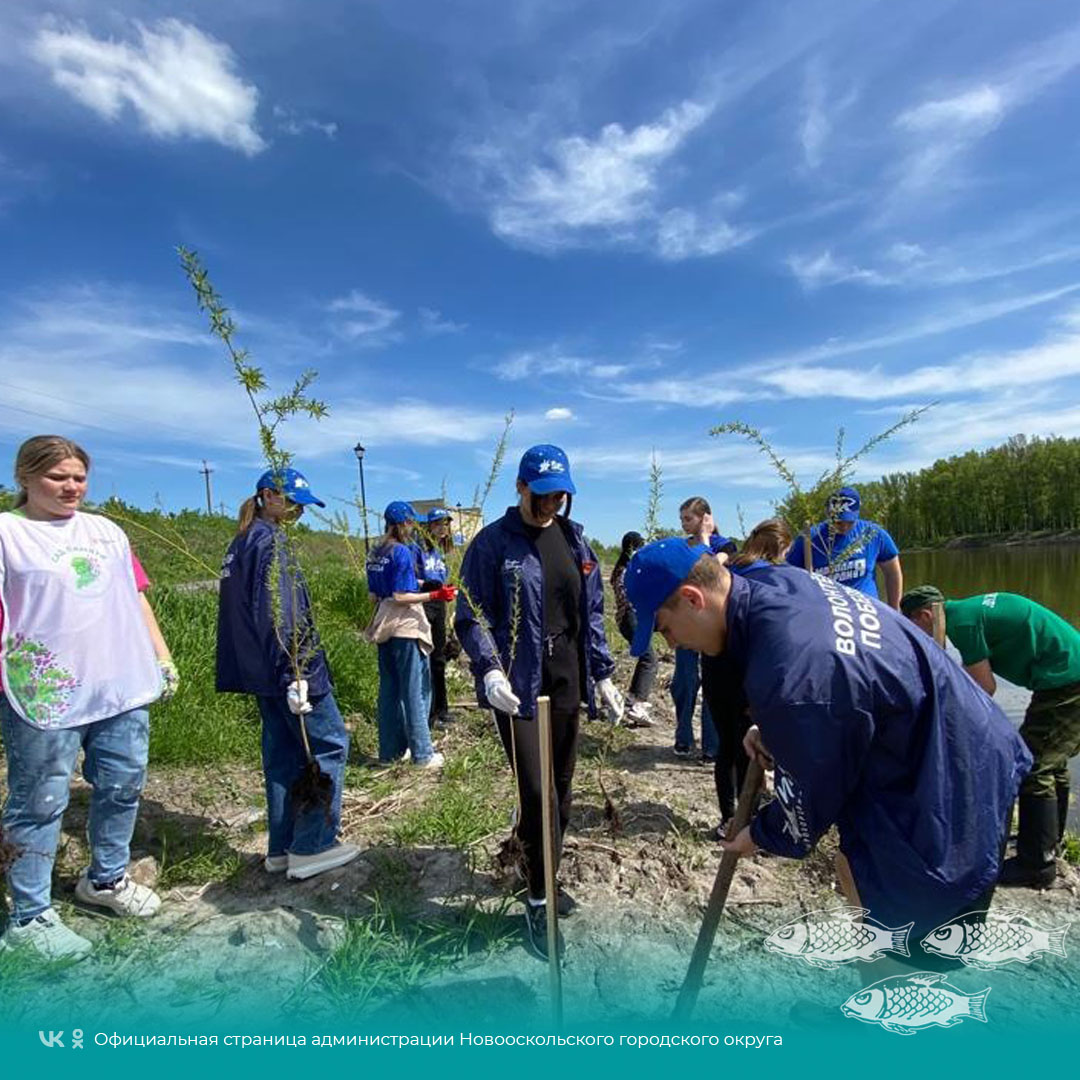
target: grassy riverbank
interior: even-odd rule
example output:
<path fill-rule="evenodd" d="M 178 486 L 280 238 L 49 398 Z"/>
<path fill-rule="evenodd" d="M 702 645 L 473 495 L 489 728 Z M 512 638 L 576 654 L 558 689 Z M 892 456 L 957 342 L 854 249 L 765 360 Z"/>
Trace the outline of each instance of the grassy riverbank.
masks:
<path fill-rule="evenodd" d="M 1005 547 L 1070 545 L 1080 544 L 1080 529 L 1019 531 L 965 534 L 943 538 L 932 543 L 925 543 L 914 546 L 903 545 L 901 539 L 897 538 L 903 550 L 911 552 L 941 550 L 954 550 Z"/>

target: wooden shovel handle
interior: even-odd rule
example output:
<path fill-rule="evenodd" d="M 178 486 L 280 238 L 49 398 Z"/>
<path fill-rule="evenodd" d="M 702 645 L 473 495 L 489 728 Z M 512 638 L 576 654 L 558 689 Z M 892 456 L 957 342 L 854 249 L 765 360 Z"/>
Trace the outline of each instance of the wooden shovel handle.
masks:
<path fill-rule="evenodd" d="M 673 1015 L 676 1020 L 688 1020 L 703 982 L 704 972 L 739 858 L 735 852 L 724 851 L 716 876 L 688 969 L 678 996 Z M 735 814 L 729 826 L 726 838 L 730 842 L 750 822 L 754 801 L 763 779 L 763 769 L 756 759 L 751 759 L 740 794 Z"/>

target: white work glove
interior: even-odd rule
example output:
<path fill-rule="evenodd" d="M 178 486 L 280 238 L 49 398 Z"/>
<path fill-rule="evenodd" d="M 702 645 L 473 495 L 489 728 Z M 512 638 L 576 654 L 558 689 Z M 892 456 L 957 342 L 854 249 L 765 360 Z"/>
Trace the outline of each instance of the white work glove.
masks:
<path fill-rule="evenodd" d="M 501 670 L 495 668 L 486 673 L 483 678 L 485 695 L 492 707 L 498 711 L 514 716 L 521 703 L 520 699 L 514 694 L 509 680 Z"/>
<path fill-rule="evenodd" d="M 624 706 L 623 696 L 609 677 L 599 681 L 596 686 L 596 691 L 607 713 L 609 721 L 615 725 L 620 724 L 623 716 Z"/>
<path fill-rule="evenodd" d="M 308 700 L 308 680 L 302 679 L 289 684 L 286 695 L 288 708 L 295 715 L 306 715 L 312 711 L 313 707 Z"/>

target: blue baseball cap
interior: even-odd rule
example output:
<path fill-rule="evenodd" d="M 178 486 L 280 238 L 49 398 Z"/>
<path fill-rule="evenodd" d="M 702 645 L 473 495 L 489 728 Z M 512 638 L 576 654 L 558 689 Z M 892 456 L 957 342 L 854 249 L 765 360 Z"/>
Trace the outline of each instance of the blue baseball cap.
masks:
<path fill-rule="evenodd" d="M 434 507 L 428 513 L 426 519 L 427 523 L 433 523 L 442 520 L 448 520 L 452 518 L 451 513 L 447 509 L 439 507 Z"/>
<path fill-rule="evenodd" d="M 265 489 L 278 491 L 286 498 L 295 504 L 325 507 L 325 503 L 316 497 L 311 491 L 308 481 L 299 471 L 292 468 L 278 470 L 267 470 L 259 478 L 255 487 L 256 493 Z"/>
<path fill-rule="evenodd" d="M 534 494 L 543 495 L 557 492 L 576 493 L 576 488 L 571 478 L 568 458 L 562 449 L 551 444 L 542 444 L 529 448 L 524 454 L 519 465 L 518 479 L 526 484 Z"/>
<path fill-rule="evenodd" d="M 831 519 L 846 522 L 853 522 L 859 520 L 861 505 L 859 493 L 854 487 L 845 486 L 832 494 L 827 501 L 826 507 Z"/>
<path fill-rule="evenodd" d="M 637 623 L 630 650 L 632 656 L 641 656 L 648 650 L 654 630 L 657 611 L 674 591 L 683 583 L 693 567 L 708 549 L 701 545 L 689 545 L 683 538 L 669 538 L 647 544 L 634 553 L 628 564 L 624 577 L 624 586 L 627 598 L 634 607 Z"/>
<path fill-rule="evenodd" d="M 411 504 L 407 501 L 395 500 L 388 504 L 384 511 L 384 519 L 387 525 L 403 523 L 407 521 L 416 521 L 418 516 Z"/>

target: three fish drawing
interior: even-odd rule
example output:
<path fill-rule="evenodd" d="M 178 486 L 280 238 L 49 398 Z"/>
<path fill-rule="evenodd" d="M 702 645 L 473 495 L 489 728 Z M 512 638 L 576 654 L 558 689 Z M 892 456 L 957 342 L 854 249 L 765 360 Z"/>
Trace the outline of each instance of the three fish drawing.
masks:
<path fill-rule="evenodd" d="M 840 1008 L 844 1015 L 864 1023 L 877 1024 L 894 1034 L 911 1035 L 929 1027 L 951 1027 L 968 1018 L 986 1023 L 986 1000 L 991 987 L 969 994 L 948 983 L 945 973 L 916 972 L 885 978 L 852 994 Z M 956 960 L 981 970 L 992 970 L 1011 963 L 1029 964 L 1042 955 L 1067 957 L 1065 940 L 1072 921 L 1054 928 L 1042 928 L 1020 910 L 967 912 L 933 930 L 919 943 L 927 954 Z M 909 957 L 908 938 L 914 923 L 891 929 L 869 918 L 867 909 L 848 907 L 811 912 L 776 929 L 765 940 L 765 949 L 822 969 L 833 969 L 857 961 L 874 962 L 888 953 Z"/>

